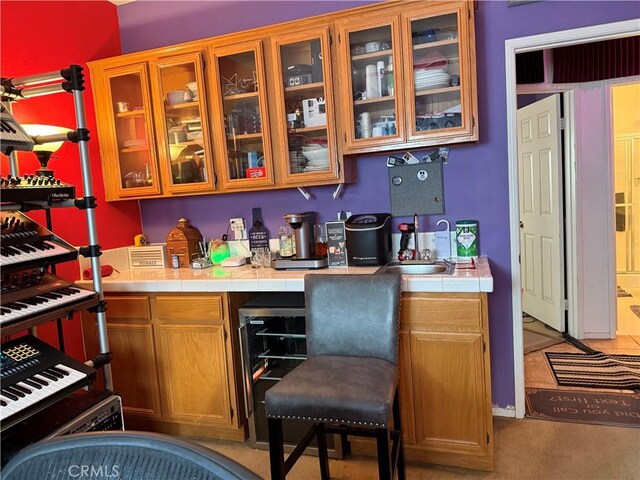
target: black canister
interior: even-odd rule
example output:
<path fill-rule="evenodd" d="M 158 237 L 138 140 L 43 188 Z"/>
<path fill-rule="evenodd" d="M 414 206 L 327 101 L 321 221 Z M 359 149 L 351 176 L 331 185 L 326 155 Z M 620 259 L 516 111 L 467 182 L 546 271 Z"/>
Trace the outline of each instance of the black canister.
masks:
<path fill-rule="evenodd" d="M 347 253 L 349 266 L 372 266 L 383 265 L 389 262 L 392 257 L 391 216 L 389 213 L 375 213 L 371 214 L 363 214 L 353 215 L 345 222 Z"/>

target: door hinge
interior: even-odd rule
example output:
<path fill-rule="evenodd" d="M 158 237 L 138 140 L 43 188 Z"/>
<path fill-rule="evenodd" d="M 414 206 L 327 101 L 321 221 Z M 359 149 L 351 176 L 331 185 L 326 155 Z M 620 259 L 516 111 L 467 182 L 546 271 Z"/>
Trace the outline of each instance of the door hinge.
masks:
<path fill-rule="evenodd" d="M 520 265 L 521 261 L 521 256 L 519 253 L 518 258 L 518 262 Z"/>
<path fill-rule="evenodd" d="M 347 140 L 347 134 L 345 130 L 344 135 L 344 141 L 346 144 Z"/>
<path fill-rule="evenodd" d="M 228 337 L 226 329 L 223 328 L 223 337 L 225 342 L 226 342 Z"/>
<path fill-rule="evenodd" d="M 230 411 L 230 419 L 233 419 L 234 417 L 234 410 L 231 406 Z"/>
<path fill-rule="evenodd" d="M 472 127 L 474 128 L 476 124 L 475 117 L 476 116 L 472 116 Z"/>
<path fill-rule="evenodd" d="M 341 43 L 341 36 L 339 32 L 338 37 L 338 43 Z"/>
<path fill-rule="evenodd" d="M 217 175 L 214 171 L 213 174 L 213 179 L 214 187 L 217 187 L 218 180 Z"/>
<path fill-rule="evenodd" d="M 486 433 L 486 440 L 487 446 L 490 442 L 490 437 L 489 433 Z"/>
<path fill-rule="evenodd" d="M 563 307 L 565 311 L 567 311 L 569 310 L 569 306 L 568 299 L 563 299 Z"/>
<path fill-rule="evenodd" d="M 483 340 L 483 353 L 486 353 L 486 344 Z"/>
<path fill-rule="evenodd" d="M 329 35 L 329 44 L 332 45 L 333 43 L 333 39 L 332 35 Z"/>

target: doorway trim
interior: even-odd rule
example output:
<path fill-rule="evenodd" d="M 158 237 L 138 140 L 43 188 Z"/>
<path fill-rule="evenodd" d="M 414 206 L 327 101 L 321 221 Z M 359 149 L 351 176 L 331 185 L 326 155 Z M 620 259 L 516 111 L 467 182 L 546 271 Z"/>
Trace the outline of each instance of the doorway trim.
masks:
<path fill-rule="evenodd" d="M 516 69 L 515 65 L 516 54 L 559 47 L 623 37 L 640 34 L 637 19 L 611 23 L 505 40 L 505 66 L 508 162 L 509 194 L 510 245 L 511 255 L 511 275 L 513 336 L 515 408 L 516 418 L 523 418 L 525 412 L 524 359 L 522 326 L 521 271 L 519 261 L 520 248 L 519 231 L 518 178 L 517 159 L 517 143 L 516 139 L 517 125 L 516 117 L 517 101 Z M 576 242 L 575 234 L 569 233 L 571 238 L 567 238 L 567 249 L 575 252 Z M 569 272 L 576 271 L 575 257 L 567 255 L 567 267 Z M 574 218 L 576 212 L 565 212 Z"/>

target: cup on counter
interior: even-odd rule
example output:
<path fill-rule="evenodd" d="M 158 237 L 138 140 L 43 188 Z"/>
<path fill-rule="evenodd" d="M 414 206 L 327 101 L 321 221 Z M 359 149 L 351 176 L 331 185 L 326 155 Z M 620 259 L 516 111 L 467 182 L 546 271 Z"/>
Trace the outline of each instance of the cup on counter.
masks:
<path fill-rule="evenodd" d="M 130 111 L 130 103 L 128 102 L 121 101 L 116 103 L 116 108 L 117 112 L 121 113 Z"/>
<path fill-rule="evenodd" d="M 315 257 L 327 257 L 327 235 L 326 228 L 325 224 L 315 224 L 314 227 L 315 249 Z"/>

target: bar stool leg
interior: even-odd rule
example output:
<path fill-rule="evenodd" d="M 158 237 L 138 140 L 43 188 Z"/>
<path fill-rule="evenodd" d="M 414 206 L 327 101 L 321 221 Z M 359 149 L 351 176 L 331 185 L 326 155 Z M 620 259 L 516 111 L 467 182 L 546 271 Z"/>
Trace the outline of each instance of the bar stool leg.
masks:
<path fill-rule="evenodd" d="M 330 478 L 329 465 L 326 436 L 324 428 L 324 424 L 317 424 L 316 429 L 316 433 L 318 453 L 319 461 L 320 465 L 321 479 L 324 480 L 329 480 Z"/>
<path fill-rule="evenodd" d="M 396 466 L 398 474 L 398 480 L 405 480 L 405 470 L 403 450 L 403 441 L 401 424 L 401 420 L 399 408 L 398 391 L 396 390 L 394 401 L 393 410 L 394 428 L 398 433 L 398 451 L 397 462 Z"/>
<path fill-rule="evenodd" d="M 275 418 L 268 418 L 267 422 L 268 428 L 269 448 L 271 479 L 274 480 L 285 480 L 286 475 L 285 471 L 284 448 L 283 439 L 282 420 Z"/>
<path fill-rule="evenodd" d="M 390 433 L 389 429 L 380 428 L 376 429 L 377 449 L 378 467 L 380 480 L 391 480 L 393 475 L 391 468 L 391 462 Z"/>

